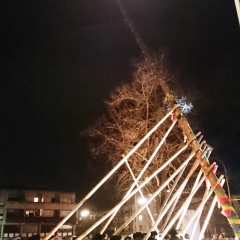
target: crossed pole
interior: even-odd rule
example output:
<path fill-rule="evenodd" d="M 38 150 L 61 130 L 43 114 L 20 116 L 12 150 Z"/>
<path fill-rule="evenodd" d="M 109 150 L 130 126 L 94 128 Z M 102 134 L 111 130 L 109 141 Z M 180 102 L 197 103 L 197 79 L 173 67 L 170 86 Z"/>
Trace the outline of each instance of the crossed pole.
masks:
<path fill-rule="evenodd" d="M 211 166 L 208 159 L 210 154 L 200 148 L 199 147 L 199 143 L 196 138 L 194 133 L 189 124 L 187 120 L 182 114 L 182 109 L 178 106 L 173 113 L 178 120 L 179 125 L 184 135 L 188 141 L 192 142 L 190 146 L 193 151 L 197 152 L 196 157 L 199 162 L 202 171 L 205 176 L 206 180 L 210 185 L 215 194 L 217 201 L 220 205 L 222 209 L 222 213 L 227 219 L 232 228 L 237 240 L 240 240 L 240 219 L 232 205 L 231 202 L 224 189 L 219 182 L 219 180 L 215 173 L 216 165 L 214 162 Z M 165 95 L 166 99 L 169 103 L 174 105 L 176 101 L 170 89 L 166 83 L 163 79 L 159 77 L 160 80 L 160 84 Z M 157 71 L 154 77 L 158 77 Z"/>

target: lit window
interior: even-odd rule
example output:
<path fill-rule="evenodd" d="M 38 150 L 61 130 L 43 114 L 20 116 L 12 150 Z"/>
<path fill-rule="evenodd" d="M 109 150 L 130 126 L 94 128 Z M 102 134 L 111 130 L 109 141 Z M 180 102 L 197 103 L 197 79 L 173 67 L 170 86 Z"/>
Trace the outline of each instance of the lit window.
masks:
<path fill-rule="evenodd" d="M 29 217 L 33 216 L 33 210 L 26 210 L 25 215 L 25 216 Z"/>
<path fill-rule="evenodd" d="M 143 216 L 141 215 L 139 215 L 138 218 L 139 221 L 142 221 L 143 220 Z"/>
<path fill-rule="evenodd" d="M 39 198 L 38 197 L 34 197 L 34 202 L 39 202 Z"/>
<path fill-rule="evenodd" d="M 25 212 L 25 216 L 28 217 L 38 217 L 42 216 L 42 211 L 43 213 L 42 209 L 37 209 L 39 210 L 26 210 Z"/>

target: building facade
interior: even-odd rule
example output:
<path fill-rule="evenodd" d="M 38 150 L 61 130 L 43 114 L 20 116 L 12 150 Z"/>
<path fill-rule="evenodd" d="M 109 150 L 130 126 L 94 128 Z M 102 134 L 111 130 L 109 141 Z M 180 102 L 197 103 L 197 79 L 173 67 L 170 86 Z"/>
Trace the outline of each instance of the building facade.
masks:
<path fill-rule="evenodd" d="M 117 212 L 116 214 L 105 230 L 105 233 L 110 236 L 117 230 L 134 214 L 137 209 L 141 207 L 142 203 L 139 203 L 136 198 L 122 206 Z M 131 235 L 135 232 L 140 232 L 144 233 L 149 231 L 152 226 L 152 222 L 149 215 L 148 210 L 144 209 L 131 221 L 125 226 L 120 235 L 124 236 Z M 77 229 L 77 236 L 85 231 L 93 225 L 100 219 L 106 215 L 110 209 L 108 210 L 102 211 L 98 209 L 92 209 L 89 206 L 88 210 L 89 214 L 87 216 L 81 217 L 83 212 L 85 211 L 85 208 L 79 210 L 79 219 Z M 98 226 L 94 228 L 90 235 L 94 236 L 97 232 L 98 233 L 102 230 L 106 223 L 104 222 Z M 154 209 L 151 204 L 149 207 L 153 215 L 153 218 L 156 218 L 156 214 L 154 214 Z"/>
<path fill-rule="evenodd" d="M 231 201 L 233 206 L 235 210 L 239 217 L 240 215 L 240 195 L 239 194 L 237 195 L 231 195 Z"/>
<path fill-rule="evenodd" d="M 140 232 L 145 233 L 149 231 L 152 228 L 153 224 L 151 218 L 152 216 L 152 219 L 156 220 L 157 214 L 156 205 L 154 201 L 152 201 L 148 206 L 149 211 L 145 208 L 135 216 L 132 220 L 123 230 L 121 234 L 123 235 L 127 235 L 131 234 L 135 232 Z M 113 226 L 115 231 L 116 230 L 126 222 L 136 211 L 144 205 L 147 200 L 147 199 L 143 198 L 139 195 L 136 194 L 134 198 L 122 207 L 118 212 L 116 216 L 113 221 Z M 151 216 L 150 218 L 149 212 L 151 212 Z"/>
<path fill-rule="evenodd" d="M 47 191 L 27 190 L 16 190 L 0 189 L 0 239 L 3 240 L 16 237 L 18 236 L 24 239 L 33 235 L 38 234 L 42 237 L 46 236 L 63 218 L 69 214 L 76 205 L 75 193 L 71 193 Z M 72 236 L 74 234 L 76 221 L 76 215 L 73 215 L 58 231 L 56 234 L 60 237 Z"/>

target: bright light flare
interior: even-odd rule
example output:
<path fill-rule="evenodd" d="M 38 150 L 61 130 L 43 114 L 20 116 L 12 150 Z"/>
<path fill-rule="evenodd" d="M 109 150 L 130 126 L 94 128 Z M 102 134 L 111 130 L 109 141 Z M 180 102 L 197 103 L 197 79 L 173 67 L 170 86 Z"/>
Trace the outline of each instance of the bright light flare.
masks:
<path fill-rule="evenodd" d="M 90 213 L 89 210 L 85 209 L 86 210 L 82 210 L 80 214 L 82 216 L 80 217 L 85 217 L 89 216 Z"/>
<path fill-rule="evenodd" d="M 147 202 L 147 199 L 143 197 L 142 197 L 137 200 L 137 201 L 139 205 L 142 205 Z"/>

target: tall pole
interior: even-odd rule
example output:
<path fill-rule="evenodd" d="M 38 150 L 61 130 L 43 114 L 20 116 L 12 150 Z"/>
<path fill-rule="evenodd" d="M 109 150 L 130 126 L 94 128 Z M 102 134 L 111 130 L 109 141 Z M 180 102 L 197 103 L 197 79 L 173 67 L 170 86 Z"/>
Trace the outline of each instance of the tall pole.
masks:
<path fill-rule="evenodd" d="M 43 239 L 43 240 L 47 240 L 60 228 L 61 228 L 64 223 L 81 207 L 97 190 L 114 174 L 127 160 L 141 145 L 163 122 L 171 115 L 176 108 L 178 106 L 176 106 L 163 117 L 147 134 L 143 137 L 127 155 L 110 171 L 94 188 L 78 203 L 72 211 L 55 226 Z"/>
<path fill-rule="evenodd" d="M 174 117 L 176 117 L 185 137 L 187 138 L 188 142 L 191 142 L 190 146 L 194 152 L 198 152 L 196 157 L 199 162 L 202 171 L 206 178 L 206 180 L 211 186 L 216 196 L 217 200 L 221 207 L 223 211 L 222 212 L 226 217 L 234 232 L 236 237 L 236 239 L 240 240 L 240 220 L 237 214 L 224 190 L 215 174 L 215 165 L 210 165 L 208 158 L 208 151 L 206 154 L 197 140 L 195 135 L 188 122 L 186 118 L 182 116 L 182 110 L 179 106 L 175 110 Z M 127 12 L 122 3 L 121 0 L 116 0 L 120 8 L 122 14 L 124 18 L 125 22 L 129 27 L 132 32 L 146 62 L 146 66 L 151 66 L 146 68 L 152 73 L 153 77 L 159 79 L 161 87 L 165 95 L 165 101 L 172 105 L 176 104 L 176 100 L 169 87 L 161 74 L 152 66 L 148 50 L 142 39 L 139 34 L 136 34 L 136 30 L 134 25 L 127 13 Z M 240 24 L 240 0 L 235 0 L 235 3 Z"/>
<path fill-rule="evenodd" d="M 182 109 L 179 107 L 175 109 L 174 115 L 178 120 L 179 125 L 182 130 L 184 135 L 188 141 L 192 142 L 190 145 L 193 151 L 197 151 L 196 157 L 199 162 L 202 171 L 214 192 L 218 202 L 222 209 L 222 213 L 227 219 L 232 228 L 235 235 L 238 240 L 240 239 L 240 219 L 232 205 L 230 200 L 226 194 L 224 189 L 218 181 L 218 179 L 215 173 L 215 164 L 210 165 L 207 154 L 199 147 L 199 143 L 196 139 L 195 135 L 188 122 L 186 118 L 182 114 Z M 163 91 L 165 95 L 168 102 L 174 105 L 176 101 L 174 97 L 169 88 L 164 80 L 161 80 L 160 83 Z M 156 76 L 157 78 L 157 73 Z"/>

